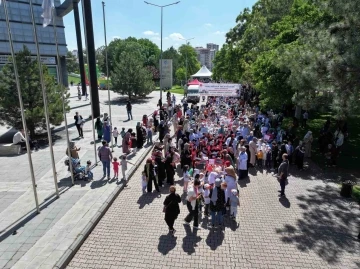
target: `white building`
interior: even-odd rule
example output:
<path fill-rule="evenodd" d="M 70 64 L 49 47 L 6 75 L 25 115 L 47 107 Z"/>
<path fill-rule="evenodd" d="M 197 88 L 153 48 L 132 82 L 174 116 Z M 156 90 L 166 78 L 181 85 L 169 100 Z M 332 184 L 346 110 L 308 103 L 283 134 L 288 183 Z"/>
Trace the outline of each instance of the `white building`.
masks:
<path fill-rule="evenodd" d="M 216 53 L 219 49 L 219 45 L 211 43 L 207 43 L 207 48 L 199 47 L 195 47 L 195 50 L 197 54 L 197 57 L 202 67 L 203 66 L 205 65 L 209 70 L 212 70 L 213 66 L 213 61 L 215 58 Z"/>

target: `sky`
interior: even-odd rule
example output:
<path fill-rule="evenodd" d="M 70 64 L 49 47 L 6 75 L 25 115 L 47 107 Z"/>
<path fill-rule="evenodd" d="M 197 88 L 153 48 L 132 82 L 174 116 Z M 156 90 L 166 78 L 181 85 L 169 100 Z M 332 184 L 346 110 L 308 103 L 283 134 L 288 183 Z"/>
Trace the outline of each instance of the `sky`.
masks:
<path fill-rule="evenodd" d="M 181 0 L 178 4 L 167 7 L 163 9 L 163 51 L 172 46 L 177 48 L 185 42 L 182 38 L 195 38 L 188 42 L 193 46 L 201 46 L 206 47 L 206 43 L 214 43 L 222 46 L 225 42 L 225 35 L 231 28 L 235 26 L 235 19 L 244 8 L 253 6 L 256 0 Z M 107 39 L 108 43 L 115 38 L 126 38 L 130 36 L 138 38 L 148 38 L 160 47 L 161 13 L 161 9 L 157 7 L 145 4 L 143 0 L 105 0 L 106 23 Z M 104 38 L 102 7 L 101 0 L 91 0 L 95 40 L 95 48 L 105 45 Z M 77 49 L 73 11 L 64 18 L 66 40 L 69 51 Z M 168 5 L 178 0 L 149 0 L 149 2 L 159 5 Z M 78 6 L 81 14 L 81 6 Z"/>

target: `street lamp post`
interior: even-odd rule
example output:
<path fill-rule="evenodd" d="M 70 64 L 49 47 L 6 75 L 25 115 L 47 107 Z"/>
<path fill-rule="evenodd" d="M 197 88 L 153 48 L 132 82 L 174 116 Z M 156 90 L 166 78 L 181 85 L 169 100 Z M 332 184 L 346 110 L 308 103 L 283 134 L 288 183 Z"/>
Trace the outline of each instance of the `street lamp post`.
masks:
<path fill-rule="evenodd" d="M 184 51 L 186 51 L 185 55 L 186 59 L 186 81 L 185 81 L 187 85 L 188 79 L 188 74 L 187 76 L 188 68 L 188 57 L 187 50 Z M 187 39 L 183 38 L 178 38 L 185 41 L 186 45 L 188 44 L 188 41 L 194 39 L 195 37 Z"/>
<path fill-rule="evenodd" d="M 102 1 L 103 15 L 104 34 L 105 46 L 105 51 L 106 69 L 106 73 L 107 78 L 106 80 L 107 84 L 108 100 L 109 106 L 108 104 L 109 109 L 109 113 L 110 121 L 109 123 L 111 128 L 112 128 L 111 121 L 112 121 L 111 104 L 110 92 L 109 85 L 109 76 L 108 57 L 108 48 L 107 43 L 106 28 L 105 9 L 105 3 L 106 2 Z M 114 148 L 112 134 L 112 130 L 110 130 L 110 134 L 111 146 L 112 152 L 114 152 Z"/>
<path fill-rule="evenodd" d="M 161 8 L 161 46 L 160 63 L 160 98 L 162 101 L 162 57 L 163 51 L 162 47 L 163 39 L 163 8 L 180 3 L 180 1 L 175 2 L 170 4 L 160 6 L 146 1 L 143 2 L 146 3 L 146 4 Z"/>

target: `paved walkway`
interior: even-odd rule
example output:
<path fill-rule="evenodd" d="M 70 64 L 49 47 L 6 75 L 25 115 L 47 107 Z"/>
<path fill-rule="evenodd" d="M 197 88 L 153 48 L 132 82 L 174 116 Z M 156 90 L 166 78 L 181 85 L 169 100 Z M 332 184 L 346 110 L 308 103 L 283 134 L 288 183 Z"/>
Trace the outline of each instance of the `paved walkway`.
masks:
<path fill-rule="evenodd" d="M 240 185 L 241 205 L 236 223 L 226 219 L 225 231 L 207 228 L 208 218 L 203 218 L 201 225 L 203 229 L 194 232 L 189 226 L 183 225 L 183 220 L 187 212 L 185 205 L 181 205 L 181 213 L 175 224 L 176 233 L 174 238 L 168 234 L 161 207 L 168 189 L 164 188 L 160 197 L 155 193 L 142 195 L 140 184 L 140 168 L 127 186 L 117 198 L 69 264 L 67 269 L 92 268 L 275 268 L 338 268 L 355 269 L 360 268 L 360 243 L 356 238 L 360 228 L 359 206 L 339 196 L 339 186 L 326 179 L 320 179 L 321 173 L 314 170 L 299 173 L 294 170 L 286 191 L 288 199 L 279 199 L 277 191 L 279 187 L 276 179 L 264 171 L 251 170 L 250 180 L 242 181 Z M 177 180 L 178 192 L 182 189 Z"/>
<path fill-rule="evenodd" d="M 54 151 L 58 181 L 58 185 L 61 191 L 60 198 L 48 205 L 54 191 L 54 181 L 51 166 L 49 148 L 44 148 L 32 153 L 39 200 L 43 205 L 40 215 L 28 218 L 22 222 L 15 235 L 6 233 L 8 227 L 28 213 L 34 210 L 35 206 L 27 158 L 26 154 L 13 157 L 0 157 L 0 251 L 0 268 L 52 268 L 64 254 L 93 218 L 120 183 L 115 181 L 99 180 L 102 176 L 102 168 L 100 163 L 94 170 L 94 181 L 89 183 L 83 182 L 76 182 L 75 186 L 71 187 L 71 180 L 64 163 L 66 146 L 66 136 L 62 125 L 55 128 L 54 139 Z M 85 118 L 91 114 L 89 101 L 77 101 L 77 92 L 75 86 L 71 90 L 70 105 L 72 109 L 68 116 L 68 123 L 70 127 L 70 138 L 76 141 L 77 146 L 82 148 L 79 154 L 83 164 L 90 159 L 94 164 L 95 156 L 92 135 L 92 124 L 89 120 L 84 126 L 84 139 L 79 140 L 76 128 L 71 124 L 76 110 Z M 127 121 L 125 102 L 117 100 L 117 94 L 112 93 L 112 119 L 113 125 L 119 128 L 135 128 L 136 122 L 141 121 L 143 115 L 152 113 L 156 107 L 159 92 L 154 92 L 144 99 L 133 104 L 133 121 Z M 107 91 L 99 91 L 100 99 L 101 113 L 108 112 Z M 136 163 L 148 148 L 144 148 L 130 159 L 132 163 Z M 121 147 L 115 148 L 114 157 L 122 154 Z M 132 165 L 128 167 L 129 171 Z"/>

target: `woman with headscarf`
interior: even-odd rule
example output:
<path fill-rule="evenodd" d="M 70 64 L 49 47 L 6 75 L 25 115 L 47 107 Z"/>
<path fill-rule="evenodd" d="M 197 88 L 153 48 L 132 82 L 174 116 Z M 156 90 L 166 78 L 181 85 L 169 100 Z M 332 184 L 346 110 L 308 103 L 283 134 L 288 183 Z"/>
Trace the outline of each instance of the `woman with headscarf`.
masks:
<path fill-rule="evenodd" d="M 130 153 L 130 145 L 132 129 L 130 127 L 126 133 L 122 141 L 122 147 L 123 153 L 128 154 Z"/>
<path fill-rule="evenodd" d="M 174 184 L 175 166 L 174 161 L 173 163 L 173 158 L 172 153 L 166 157 L 164 165 L 166 173 L 166 180 L 168 184 L 172 185 Z"/>
<path fill-rule="evenodd" d="M 255 165 L 257 149 L 257 138 L 254 137 L 252 141 L 251 140 L 249 144 L 250 158 L 250 164 L 254 167 Z"/>
<path fill-rule="evenodd" d="M 225 193 L 223 189 L 221 187 L 222 180 L 218 177 L 215 181 L 215 185 L 213 189 L 210 190 L 210 196 L 209 194 L 210 200 L 211 220 L 211 227 L 214 228 L 216 224 L 216 221 L 219 226 L 223 225 L 223 211 L 225 207 Z"/>
<path fill-rule="evenodd" d="M 303 142 L 305 149 L 305 156 L 303 157 L 307 158 L 310 158 L 311 156 L 311 148 L 313 140 L 312 132 L 310 131 L 308 131 L 306 135 L 304 137 Z"/>
<path fill-rule="evenodd" d="M 78 159 L 79 159 L 78 150 L 79 152 L 81 148 L 77 148 L 75 144 L 75 142 L 71 141 L 70 144 L 70 150 L 71 158 Z M 66 155 L 68 155 L 68 151 L 66 149 Z"/>
<path fill-rule="evenodd" d="M 102 139 L 103 133 L 103 124 L 100 119 L 101 118 L 97 118 L 96 122 L 95 123 L 95 128 L 97 132 L 98 138 L 100 140 Z"/>
<path fill-rule="evenodd" d="M 169 228 L 169 233 L 173 235 L 176 231 L 173 226 L 175 221 L 180 213 L 180 210 L 179 203 L 181 203 L 181 197 L 177 194 L 176 193 L 176 187 L 172 185 L 171 187 L 170 185 L 170 193 L 165 199 L 164 204 L 163 202 L 164 207 L 165 217 L 165 221 L 167 224 Z"/>
<path fill-rule="evenodd" d="M 136 131 L 137 142 L 136 143 L 137 150 L 139 150 L 143 147 L 144 139 L 142 127 L 141 128 L 140 122 L 137 122 Z"/>
<path fill-rule="evenodd" d="M 156 178 L 156 174 L 155 167 L 151 158 L 148 158 L 144 167 L 144 171 L 147 182 L 148 182 L 147 187 L 147 192 L 150 193 L 152 192 L 152 183 L 154 182 L 155 189 L 159 192 L 160 192 L 158 184 Z"/>
<path fill-rule="evenodd" d="M 109 121 L 104 121 L 103 128 L 103 137 L 106 142 L 107 140 L 107 143 L 110 143 L 111 137 L 111 127 L 109 123 Z"/>
<path fill-rule="evenodd" d="M 155 156 L 155 160 L 154 161 L 157 167 L 157 174 L 158 184 L 161 188 L 163 185 L 163 183 L 166 177 L 165 160 L 164 160 L 162 155 L 162 151 L 158 151 Z"/>
<path fill-rule="evenodd" d="M 164 121 L 160 121 L 160 123 L 158 127 L 159 135 L 159 139 L 160 143 L 163 143 L 163 141 L 165 134 Z"/>
<path fill-rule="evenodd" d="M 226 175 L 224 179 L 224 180 L 227 184 L 227 187 L 225 191 L 225 200 L 228 204 L 228 201 L 231 195 L 231 190 L 233 189 L 237 189 L 236 177 L 236 173 L 234 168 L 232 167 L 228 167 L 224 169 L 226 170 L 225 171 Z"/>
<path fill-rule="evenodd" d="M 181 167 L 183 170 L 184 165 L 189 165 L 187 166 L 191 167 L 191 162 L 192 164 L 191 157 L 190 144 L 186 143 L 184 145 L 184 149 L 181 155 Z"/>

